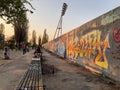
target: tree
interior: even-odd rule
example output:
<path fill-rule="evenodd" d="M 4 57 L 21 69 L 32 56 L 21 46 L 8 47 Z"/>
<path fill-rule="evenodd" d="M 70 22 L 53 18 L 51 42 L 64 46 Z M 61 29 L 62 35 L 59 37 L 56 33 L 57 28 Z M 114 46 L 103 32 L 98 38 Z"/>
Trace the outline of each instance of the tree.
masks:
<path fill-rule="evenodd" d="M 31 4 L 28 0 L 0 0 L 0 17 L 6 21 L 8 23 L 14 24 L 16 20 L 17 22 L 18 20 L 17 21 L 18 17 L 21 17 L 21 19 L 22 20 L 18 19 L 23 22 L 25 18 L 24 17 L 23 13 L 28 11 L 29 12 L 33 13 L 31 10 L 25 7 L 25 4 L 29 4 L 30 5 L 32 9 L 34 9 Z"/>
<path fill-rule="evenodd" d="M 14 26 L 14 34 L 15 34 L 15 39 L 18 45 L 19 44 L 20 45 L 20 43 L 22 43 L 22 42 L 27 42 L 28 41 L 28 20 L 26 19 L 26 21 L 25 22 L 20 22 L 19 21 L 15 24 L 15 26 Z M 26 15 L 26 14 L 25 14 Z M 26 16 L 25 17 L 26 17 Z"/>
<path fill-rule="evenodd" d="M 37 31 L 33 30 L 32 35 L 32 46 L 35 47 L 36 45 L 36 32 Z"/>
<path fill-rule="evenodd" d="M 48 40 L 49 38 L 47 33 L 46 32 L 47 30 L 45 28 L 42 40 L 42 44 L 46 44 L 44 43 L 48 42 Z"/>
<path fill-rule="evenodd" d="M 1 22 L 0 27 L 0 34 L 4 34 L 4 30 L 5 28 L 3 24 Z"/>
<path fill-rule="evenodd" d="M 41 37 L 39 35 L 38 40 L 38 45 L 41 46 Z"/>
<path fill-rule="evenodd" d="M 15 40 L 14 35 L 9 38 L 8 39 L 6 45 L 10 47 L 12 50 L 15 49 Z"/>
<path fill-rule="evenodd" d="M 1 22 L 0 27 L 0 49 L 3 49 L 4 45 L 5 38 L 4 31 L 5 28 L 3 24 Z"/>
<path fill-rule="evenodd" d="M 14 30 L 15 38 L 16 42 L 20 45 L 21 42 L 26 42 L 28 37 L 28 20 L 26 15 L 26 11 L 27 12 L 33 13 L 34 12 L 29 9 L 25 7 L 25 4 L 29 4 L 30 5 L 32 9 L 34 9 L 31 4 L 28 0 L 0 0 L 0 17 L 5 20 L 8 24 L 12 24 L 14 26 Z"/>

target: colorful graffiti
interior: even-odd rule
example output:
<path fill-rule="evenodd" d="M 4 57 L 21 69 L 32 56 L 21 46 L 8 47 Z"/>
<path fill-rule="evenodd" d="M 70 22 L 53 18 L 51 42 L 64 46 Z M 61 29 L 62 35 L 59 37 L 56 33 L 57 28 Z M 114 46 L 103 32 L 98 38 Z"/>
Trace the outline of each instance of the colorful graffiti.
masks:
<path fill-rule="evenodd" d="M 76 59 L 76 55 L 75 51 L 76 47 L 74 36 L 74 31 L 73 31 L 69 33 L 68 40 L 66 48 L 67 52 L 67 58 L 70 60 L 74 61 L 75 63 Z"/>
<path fill-rule="evenodd" d="M 113 37 L 115 41 L 115 42 L 119 43 L 120 41 L 120 29 L 116 29 L 118 28 L 114 29 L 113 33 Z"/>
<path fill-rule="evenodd" d="M 64 43 L 59 41 L 58 48 L 57 46 L 58 52 L 59 54 L 63 56 L 64 56 L 65 51 L 65 47 Z"/>
<path fill-rule="evenodd" d="M 65 41 L 66 43 L 66 38 L 64 37 L 60 37 L 62 38 L 58 38 L 53 42 L 51 43 L 54 45 L 53 48 L 54 51 L 52 51 L 63 57 L 66 58 L 66 45 Z M 52 46 L 52 45 L 51 44 L 51 46 Z"/>
<path fill-rule="evenodd" d="M 77 51 L 77 47 L 75 41 L 72 39 L 70 39 L 67 45 L 67 56 L 69 60 L 71 60 L 75 61 L 77 57 L 78 52 Z"/>
<path fill-rule="evenodd" d="M 65 58 L 69 59 L 69 61 L 72 61 L 78 64 L 87 67 L 85 66 L 101 71 L 102 74 L 103 72 L 106 76 L 111 77 L 114 79 L 114 77 L 120 81 L 120 76 L 118 76 L 120 73 L 119 65 L 120 63 L 120 23 L 120 7 L 119 7 L 115 9 L 89 22 L 80 26 L 65 34 L 45 44 L 44 47 L 52 52 Z"/>
<path fill-rule="evenodd" d="M 101 32 L 99 30 L 95 30 L 85 35 L 80 37 L 79 40 L 76 36 L 75 40 L 70 40 L 68 44 L 67 52 L 68 52 L 69 59 L 73 59 L 74 60 L 78 58 L 76 57 L 84 58 L 82 57 L 87 57 L 89 59 L 93 58 L 91 59 L 93 59 L 95 64 L 101 67 L 106 69 L 108 68 L 108 64 L 107 59 L 105 53 L 106 49 L 110 48 L 109 41 L 108 42 L 109 37 L 108 33 L 103 39 L 102 41 L 101 38 Z"/>

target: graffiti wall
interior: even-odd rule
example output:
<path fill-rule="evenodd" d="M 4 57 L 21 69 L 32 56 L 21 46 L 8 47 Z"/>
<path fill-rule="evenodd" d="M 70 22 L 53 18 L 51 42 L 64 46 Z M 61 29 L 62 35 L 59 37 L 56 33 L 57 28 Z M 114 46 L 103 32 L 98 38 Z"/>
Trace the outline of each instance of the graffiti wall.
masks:
<path fill-rule="evenodd" d="M 49 42 L 44 45 L 45 48 L 69 60 L 79 64 L 83 66 L 88 66 L 98 70 L 102 73 L 117 81 L 120 81 L 120 75 L 119 77 L 120 71 L 120 31 L 120 7 L 110 11 L 107 13 L 98 17 L 91 21 L 81 26 L 80 26 L 56 39 Z"/>

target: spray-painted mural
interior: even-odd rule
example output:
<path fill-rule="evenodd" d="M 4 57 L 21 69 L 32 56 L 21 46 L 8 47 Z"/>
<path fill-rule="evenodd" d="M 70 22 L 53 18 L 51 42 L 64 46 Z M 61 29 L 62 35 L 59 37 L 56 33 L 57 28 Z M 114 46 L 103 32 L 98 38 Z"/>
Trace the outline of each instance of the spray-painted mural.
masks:
<path fill-rule="evenodd" d="M 101 38 L 101 31 L 97 30 L 95 30 L 87 34 L 82 36 L 78 39 L 78 37 L 75 37 L 74 41 L 72 38 L 69 42 L 67 48 L 68 46 L 67 55 L 68 53 L 68 57 L 71 61 L 72 58 L 72 60 L 76 60 L 78 56 L 79 57 L 81 58 L 83 57 L 87 57 L 89 59 L 93 58 L 91 59 L 93 59 L 95 64 L 106 69 L 108 68 L 108 64 L 107 59 L 105 53 L 106 49 L 110 48 L 109 41 L 108 42 L 109 38 L 109 34 L 106 35 L 102 41 Z"/>
<path fill-rule="evenodd" d="M 67 57 L 70 61 L 71 60 L 75 61 L 75 54 L 74 50 L 75 52 L 74 48 L 75 50 L 74 39 L 74 31 L 70 31 L 72 32 L 68 33 L 68 40 L 66 48 L 68 49 L 66 49 L 67 51 Z"/>
<path fill-rule="evenodd" d="M 113 79 L 119 80 L 120 82 L 120 75 L 119 77 L 120 71 L 120 59 L 119 61 L 120 55 L 120 7 L 117 8 L 107 13 L 83 25 L 78 27 L 62 36 L 57 38 L 56 39 L 49 42 L 44 45 L 45 48 L 48 49 L 54 53 L 55 53 L 65 58 L 67 58 L 67 60 L 69 60 L 84 66 L 89 66 L 100 71 Z"/>
<path fill-rule="evenodd" d="M 65 44 L 62 40 L 61 38 L 58 43 L 58 48 L 57 46 L 58 52 L 57 53 L 63 57 L 65 58 L 66 54 L 65 53 L 66 51 Z"/>
<path fill-rule="evenodd" d="M 115 42 L 116 42 L 120 43 L 120 29 L 116 29 L 118 28 L 114 29 L 113 34 Z"/>

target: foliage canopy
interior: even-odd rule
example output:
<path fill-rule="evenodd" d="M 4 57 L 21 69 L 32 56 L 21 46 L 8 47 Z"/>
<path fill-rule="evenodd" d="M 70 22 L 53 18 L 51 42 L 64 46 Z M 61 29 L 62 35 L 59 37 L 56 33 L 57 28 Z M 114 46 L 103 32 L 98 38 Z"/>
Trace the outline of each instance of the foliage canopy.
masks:
<path fill-rule="evenodd" d="M 8 23 L 10 23 L 14 25 L 15 23 L 15 21 L 23 22 L 25 20 L 26 22 L 25 13 L 28 11 L 32 13 L 33 13 L 31 10 L 25 7 L 25 4 L 29 4 L 30 5 L 32 9 L 34 9 L 31 4 L 28 0 L 0 0 L 0 17 L 6 21 Z"/>

